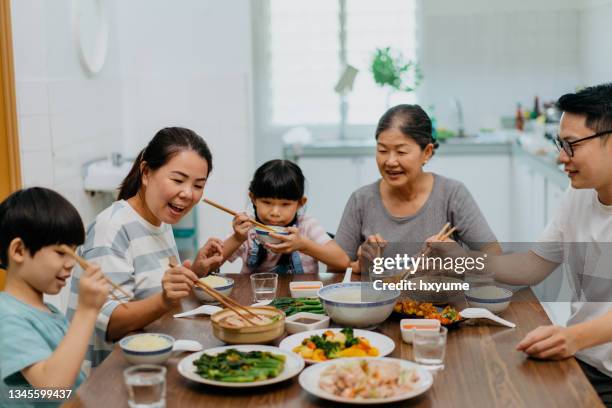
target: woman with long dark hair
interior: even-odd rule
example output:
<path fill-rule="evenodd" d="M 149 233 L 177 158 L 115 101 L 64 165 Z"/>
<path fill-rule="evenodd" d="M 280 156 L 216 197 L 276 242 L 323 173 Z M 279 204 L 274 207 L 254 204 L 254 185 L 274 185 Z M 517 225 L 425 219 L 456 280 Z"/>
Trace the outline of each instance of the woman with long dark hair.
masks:
<path fill-rule="evenodd" d="M 187 260 L 181 265 L 171 226 L 181 220 L 201 199 L 204 187 L 212 169 L 212 155 L 205 141 L 193 131 L 178 127 L 171 127 L 160 130 L 139 154 L 130 171 L 121 184 L 117 201 L 98 215 L 93 223 L 88 227 L 86 241 L 80 249 L 81 255 L 89 261 L 99 265 L 108 277 L 131 296 L 125 299 L 119 291 L 114 293 L 120 300 L 128 301 L 127 307 L 116 307 L 120 304 L 111 297 L 102 308 L 97 321 L 95 334 L 90 345 L 88 360 L 94 366 L 100 363 L 111 351 L 112 342 L 132 331 L 140 329 L 162 316 L 182 298 L 190 294 L 195 280 L 209 272 L 211 263 L 218 263 L 222 255 L 222 241 L 213 238 L 199 251 L 194 262 Z M 73 293 L 78 290 L 78 280 L 83 270 L 76 267 L 71 288 Z M 73 301 L 77 296 L 70 296 L 69 317 L 76 305 Z"/>

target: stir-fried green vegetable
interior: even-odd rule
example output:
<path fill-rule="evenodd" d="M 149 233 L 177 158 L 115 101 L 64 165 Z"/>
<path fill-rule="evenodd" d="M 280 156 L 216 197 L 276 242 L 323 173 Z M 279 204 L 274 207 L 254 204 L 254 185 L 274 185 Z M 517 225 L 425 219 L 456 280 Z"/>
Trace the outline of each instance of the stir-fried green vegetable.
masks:
<path fill-rule="evenodd" d="M 196 360 L 192 363 L 196 366 L 196 373 L 205 378 L 218 381 L 231 382 L 251 382 L 264 380 L 278 376 L 284 370 L 285 356 L 273 354 L 269 352 L 259 351 L 242 352 L 235 349 L 230 349 L 214 356 L 203 354 Z"/>
<path fill-rule="evenodd" d="M 284 311 L 287 316 L 300 312 L 307 312 L 319 314 L 325 314 L 325 311 L 319 299 L 317 298 L 298 298 L 280 297 L 273 300 L 270 305 Z"/>

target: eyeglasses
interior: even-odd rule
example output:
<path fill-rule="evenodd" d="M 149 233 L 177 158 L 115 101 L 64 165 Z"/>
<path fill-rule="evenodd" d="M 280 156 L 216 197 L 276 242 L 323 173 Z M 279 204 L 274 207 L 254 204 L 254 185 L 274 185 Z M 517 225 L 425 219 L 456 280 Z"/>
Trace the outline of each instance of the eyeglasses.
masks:
<path fill-rule="evenodd" d="M 574 155 L 573 145 L 583 141 L 603 136 L 607 134 L 612 133 L 612 130 L 607 130 L 605 131 L 596 133 L 596 134 L 572 141 L 571 142 L 561 138 L 558 134 L 554 141 L 555 145 L 559 151 L 564 150 L 569 157 L 573 157 Z"/>

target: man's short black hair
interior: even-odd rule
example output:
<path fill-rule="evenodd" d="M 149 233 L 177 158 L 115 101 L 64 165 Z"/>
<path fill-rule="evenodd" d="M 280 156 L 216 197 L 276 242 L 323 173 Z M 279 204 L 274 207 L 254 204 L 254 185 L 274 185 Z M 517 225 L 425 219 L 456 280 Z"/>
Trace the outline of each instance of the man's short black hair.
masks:
<path fill-rule="evenodd" d="M 596 132 L 612 131 L 612 82 L 585 88 L 575 93 L 569 93 L 564 95 L 559 98 L 556 104 L 561 111 L 576 114 L 581 114 L 586 116 L 586 126 Z M 610 136 L 605 136 L 606 139 Z"/>
<path fill-rule="evenodd" d="M 11 241 L 20 237 L 32 257 L 43 247 L 56 244 L 81 245 L 84 241 L 85 233 L 82 221 L 74 206 L 58 193 L 49 189 L 38 187 L 34 187 L 14 192 L 0 204 L 0 262 L 8 267 L 8 247 Z"/>

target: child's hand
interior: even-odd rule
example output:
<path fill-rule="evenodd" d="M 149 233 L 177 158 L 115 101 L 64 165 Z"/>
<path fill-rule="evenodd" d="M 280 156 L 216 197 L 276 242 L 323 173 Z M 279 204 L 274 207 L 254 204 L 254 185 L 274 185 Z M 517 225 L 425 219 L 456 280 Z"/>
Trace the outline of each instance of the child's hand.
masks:
<path fill-rule="evenodd" d="M 223 262 L 223 241 L 217 238 L 210 238 L 202 248 L 198 252 L 194 261 L 190 268 L 200 276 L 204 276 L 210 273 L 210 271 L 219 267 Z"/>
<path fill-rule="evenodd" d="M 107 300 L 109 293 L 109 285 L 99 266 L 98 265 L 90 264 L 81 277 L 79 285 L 78 308 L 90 309 L 93 310 L 98 311 Z"/>
<path fill-rule="evenodd" d="M 240 242 L 244 242 L 247 238 L 249 229 L 253 226 L 250 219 L 246 213 L 241 213 L 237 215 L 233 218 L 232 226 L 234 231 L 234 235 L 238 240 Z"/>
<path fill-rule="evenodd" d="M 170 307 L 178 302 L 182 298 L 187 296 L 191 293 L 194 283 L 199 279 L 194 272 L 186 267 L 181 265 L 171 267 L 171 268 L 166 271 L 162 278 L 163 299 L 165 304 Z"/>
<path fill-rule="evenodd" d="M 288 227 L 287 230 L 290 234 L 286 235 L 271 233 L 268 236 L 278 239 L 283 242 L 276 244 L 265 244 L 265 247 L 276 253 L 282 254 L 286 254 L 297 251 L 302 251 L 306 245 L 306 241 L 299 233 L 297 227 Z"/>

